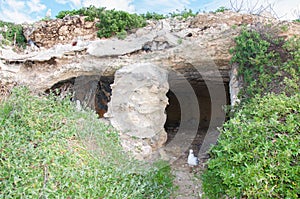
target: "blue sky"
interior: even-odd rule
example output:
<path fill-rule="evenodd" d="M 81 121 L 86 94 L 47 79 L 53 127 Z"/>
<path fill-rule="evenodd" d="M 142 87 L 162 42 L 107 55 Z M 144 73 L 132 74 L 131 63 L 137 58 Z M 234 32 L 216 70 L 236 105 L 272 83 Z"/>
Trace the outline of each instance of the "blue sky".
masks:
<path fill-rule="evenodd" d="M 82 7 L 86 7 L 90 5 L 94 5 L 97 7 L 106 7 L 110 9 L 124 10 L 129 12 L 144 13 L 148 11 L 162 13 L 166 14 L 173 11 L 182 10 L 185 8 L 192 9 L 195 11 L 201 10 L 202 11 L 209 11 L 217 9 L 221 6 L 230 7 L 230 0 L 22 0 L 0 0 L 0 20 L 15 22 L 15 23 L 32 22 L 39 20 L 47 15 L 47 12 L 54 19 L 59 11 L 66 10 L 77 9 Z M 283 19 L 293 19 L 300 14 L 300 0 L 231 0 L 231 2 L 236 2 L 240 5 L 243 1 L 244 8 L 256 5 L 256 9 L 261 5 L 271 4 L 277 15 Z"/>

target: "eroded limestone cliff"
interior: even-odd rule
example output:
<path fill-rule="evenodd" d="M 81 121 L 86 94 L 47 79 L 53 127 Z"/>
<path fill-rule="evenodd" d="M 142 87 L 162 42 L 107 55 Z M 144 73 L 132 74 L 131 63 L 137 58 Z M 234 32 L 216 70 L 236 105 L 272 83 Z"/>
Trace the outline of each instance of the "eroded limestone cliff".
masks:
<path fill-rule="evenodd" d="M 157 120 L 166 120 L 165 114 L 163 110 L 168 103 L 165 98 L 167 91 L 176 88 L 179 93 L 186 92 L 185 82 L 191 85 L 200 85 L 207 87 L 210 101 L 216 103 L 215 108 L 210 104 L 202 106 L 203 113 L 200 117 L 198 111 L 192 110 L 187 114 L 182 114 L 182 122 L 185 118 L 187 122 L 202 121 L 207 123 L 207 118 L 217 118 L 216 126 L 224 121 L 225 116 L 221 109 L 221 105 L 226 105 L 230 99 L 235 102 L 238 88 L 238 79 L 231 73 L 237 70 L 232 70 L 229 50 L 234 44 L 233 38 L 238 35 L 243 26 L 257 27 L 263 24 L 270 24 L 289 27 L 280 33 L 282 37 L 290 37 L 294 35 L 300 35 L 300 24 L 278 21 L 272 18 L 229 12 L 215 13 L 200 14 L 194 18 L 189 18 L 185 20 L 173 19 L 166 19 L 158 21 L 149 21 L 146 27 L 136 30 L 123 40 L 115 38 L 107 39 L 96 38 L 95 22 L 85 21 L 83 17 L 73 17 L 28 25 L 25 28 L 26 37 L 32 39 L 42 47 L 38 50 L 19 54 L 8 48 L 2 48 L 0 52 L 0 84 L 2 97 L 8 94 L 11 87 L 15 85 L 25 85 L 35 92 L 44 92 L 58 85 L 62 92 L 70 88 L 77 93 L 77 100 L 95 110 L 102 116 L 108 111 L 107 117 L 111 120 L 113 125 L 122 132 L 124 137 L 133 136 L 141 140 L 134 145 L 124 142 L 124 146 L 133 151 L 142 158 L 149 157 L 152 152 L 163 145 L 166 141 L 166 134 L 164 128 L 164 121 L 157 122 Z M 119 116 L 126 117 L 131 116 L 136 123 L 131 126 L 121 125 Z M 223 86 L 230 82 L 231 95 L 229 100 L 226 93 L 228 89 Z M 146 71 L 137 71 L 139 66 L 151 67 Z M 145 126 L 136 126 L 143 119 Z M 126 78 L 131 81 L 113 81 Z M 201 95 L 195 95 L 199 102 Z M 148 111 L 156 110 L 159 104 L 159 111 Z M 103 81 L 100 81 L 101 77 L 105 77 Z M 212 107 L 206 110 L 207 105 Z M 67 82 L 71 86 L 65 86 Z"/>

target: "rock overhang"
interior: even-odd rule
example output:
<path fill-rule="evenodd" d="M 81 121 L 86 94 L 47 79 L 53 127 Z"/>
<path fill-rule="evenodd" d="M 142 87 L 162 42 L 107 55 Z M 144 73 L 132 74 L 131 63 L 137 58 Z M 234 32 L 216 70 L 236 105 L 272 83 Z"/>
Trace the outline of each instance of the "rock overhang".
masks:
<path fill-rule="evenodd" d="M 167 75 L 168 83 L 181 86 L 186 79 L 190 84 L 196 84 L 200 82 L 206 85 L 219 86 L 225 83 L 232 82 L 230 88 L 238 87 L 237 80 L 232 74 L 229 49 L 234 45 L 233 37 L 237 35 L 245 23 L 249 26 L 269 20 L 260 18 L 256 16 L 227 13 L 223 14 L 215 14 L 199 15 L 193 19 L 178 21 L 170 19 L 154 22 L 130 35 L 124 41 L 115 38 L 103 40 L 84 40 L 74 46 L 66 41 L 62 44 L 50 46 L 38 52 L 30 52 L 26 54 L 18 54 L 6 49 L 2 49 L 0 67 L 1 84 L 22 84 L 37 92 L 43 92 L 59 82 L 72 78 L 81 78 L 98 77 L 91 83 L 96 85 L 100 76 L 116 77 L 124 80 L 124 84 L 140 85 L 140 89 L 130 95 L 131 99 L 123 98 L 122 100 L 139 113 L 152 117 L 143 119 L 135 114 L 129 113 L 121 120 L 127 121 L 129 117 L 138 124 L 143 124 L 142 127 L 154 126 L 154 131 L 141 131 L 137 128 L 125 129 L 123 136 L 137 137 L 143 140 L 137 143 L 137 148 L 141 147 L 148 153 L 162 146 L 166 138 L 162 123 L 147 123 L 146 120 L 166 120 L 163 111 L 166 104 L 165 98 L 168 91 L 167 87 L 162 86 L 160 81 L 165 82 L 165 75 Z M 128 82 L 121 75 L 129 75 L 132 81 Z M 156 95 L 150 101 L 145 93 Z M 121 94 L 126 90 L 122 86 L 118 89 Z M 237 92 L 232 92 L 231 99 L 236 98 Z M 180 74 L 171 79 L 170 73 Z M 117 91 L 116 87 L 112 86 L 112 93 Z M 297 31 L 296 25 L 292 24 L 292 29 Z M 144 71 L 149 65 L 152 69 L 148 71 Z M 131 72 L 127 74 L 127 69 L 131 67 Z M 157 68 L 156 72 L 151 72 L 153 68 Z M 109 105 L 111 110 L 117 107 Z M 143 70 L 139 71 L 140 66 L 144 66 Z M 145 84 L 137 83 L 144 80 Z M 95 93 L 96 87 L 92 85 Z M 160 104 L 158 107 L 152 104 Z M 149 106 L 153 108 L 143 108 Z M 161 114 L 156 115 L 157 111 Z M 162 75 L 162 78 L 156 79 Z"/>

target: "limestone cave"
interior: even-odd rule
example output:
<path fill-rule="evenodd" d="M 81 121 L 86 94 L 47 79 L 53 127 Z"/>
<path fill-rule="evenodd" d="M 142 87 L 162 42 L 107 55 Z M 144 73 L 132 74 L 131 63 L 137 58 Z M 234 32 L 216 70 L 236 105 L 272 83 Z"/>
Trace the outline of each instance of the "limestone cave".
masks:
<path fill-rule="evenodd" d="M 176 78 L 169 76 L 169 83 L 170 89 L 167 94 L 169 100 L 169 104 L 165 110 L 167 117 L 164 127 L 167 133 L 168 138 L 166 143 L 167 145 L 173 140 L 177 133 L 179 128 L 182 128 L 182 132 L 189 133 L 192 125 L 193 129 L 197 128 L 197 134 L 194 135 L 190 141 L 191 145 L 190 147 L 194 149 L 194 151 L 198 152 L 205 136 L 209 128 L 213 128 L 220 127 L 226 119 L 224 108 L 225 106 L 230 104 L 229 87 L 229 83 L 225 80 L 222 82 L 209 82 L 211 88 L 209 89 L 205 81 L 194 78 Z M 226 100 L 211 99 L 210 90 L 214 90 L 214 87 L 225 87 Z M 192 90 L 188 92 L 187 84 Z M 186 125 L 181 125 L 183 121 Z M 194 101 L 190 98 L 194 98 Z M 214 108 L 212 105 L 214 102 Z"/>

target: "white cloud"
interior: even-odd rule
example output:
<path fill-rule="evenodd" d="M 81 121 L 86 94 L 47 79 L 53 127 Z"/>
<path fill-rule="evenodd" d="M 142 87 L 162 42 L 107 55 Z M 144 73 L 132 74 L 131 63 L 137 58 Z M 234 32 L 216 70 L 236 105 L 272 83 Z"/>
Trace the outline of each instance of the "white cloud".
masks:
<path fill-rule="evenodd" d="M 82 5 L 81 0 L 55 0 L 57 3 L 62 4 L 69 4 L 72 6 L 70 7 L 77 8 L 82 7 Z"/>
<path fill-rule="evenodd" d="M 29 22 L 33 22 L 35 20 L 29 16 L 25 13 L 22 13 L 15 10 L 1 10 L 0 19 L 4 21 L 12 22 L 17 23 Z"/>
<path fill-rule="evenodd" d="M 62 4 L 68 4 L 73 8 L 88 7 L 91 5 L 93 5 L 97 7 L 105 7 L 108 9 L 125 10 L 123 11 L 133 12 L 135 9 L 132 3 L 133 3 L 133 0 L 55 0 L 57 3 Z"/>
<path fill-rule="evenodd" d="M 138 12 L 142 12 L 143 13 L 149 11 L 153 11 L 155 12 L 168 14 L 169 13 L 178 10 L 183 10 L 184 8 L 188 8 L 191 2 L 195 0 L 153 0 L 154 1 L 143 0 L 141 4 L 142 5 L 143 5 Z"/>
<path fill-rule="evenodd" d="M 39 1 L 41 0 L 29 0 L 31 1 L 27 1 L 26 3 L 29 8 L 29 13 L 35 12 L 39 12 L 45 10 L 46 8 L 46 6 Z"/>
<path fill-rule="evenodd" d="M 23 1 L 13 0 L 9 0 L 11 1 L 1 1 L 1 4 L 7 4 L 8 7 L 14 10 L 19 10 L 24 9 L 25 5 L 25 2 Z"/>
<path fill-rule="evenodd" d="M 134 1 L 132 0 L 100 0 L 102 1 L 96 0 L 83 0 L 82 4 L 83 4 L 84 7 L 89 7 L 87 6 L 93 5 L 97 7 L 105 7 L 108 9 L 125 10 L 123 11 L 133 12 L 135 9 L 132 3 Z"/>
<path fill-rule="evenodd" d="M 7 0 L 1 0 L 0 13 L 0 19 L 6 21 L 18 23 L 29 22 L 33 22 L 34 20 L 33 18 L 28 15 L 30 9 L 26 6 L 25 1 L 13 0 L 5 1 Z"/>
<path fill-rule="evenodd" d="M 241 5 L 241 1 L 245 4 L 242 4 L 242 5 L 244 9 L 250 9 L 254 7 L 257 9 L 261 6 L 267 7 L 265 6 L 271 5 L 272 8 L 276 15 L 279 19 L 286 20 L 295 19 L 296 17 L 294 13 L 294 10 L 300 10 L 300 3 L 299 1 L 291 0 L 243 0 L 245 1 L 239 0 L 232 0 L 232 2 L 237 2 L 237 5 Z M 231 8 L 230 0 L 214 0 L 210 3 L 205 5 L 204 8 L 208 10 L 215 10 L 220 7 L 223 6 L 228 7 L 226 8 Z"/>

